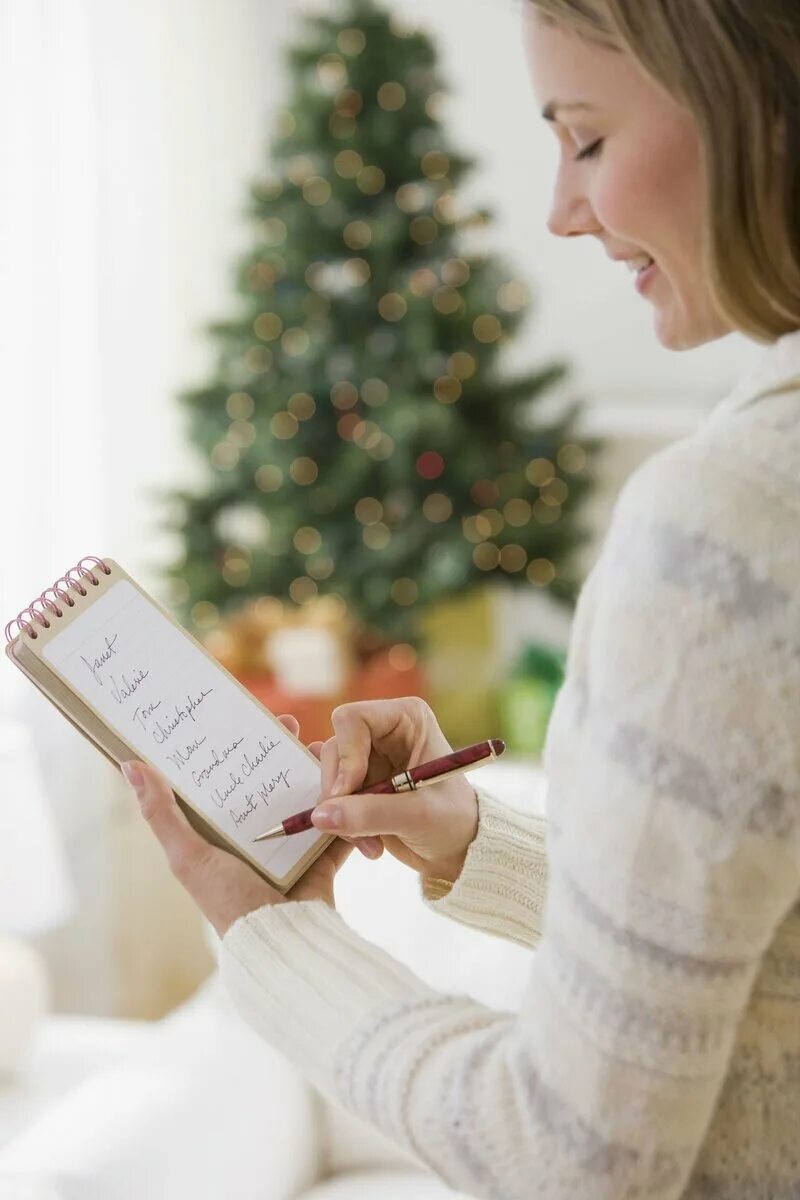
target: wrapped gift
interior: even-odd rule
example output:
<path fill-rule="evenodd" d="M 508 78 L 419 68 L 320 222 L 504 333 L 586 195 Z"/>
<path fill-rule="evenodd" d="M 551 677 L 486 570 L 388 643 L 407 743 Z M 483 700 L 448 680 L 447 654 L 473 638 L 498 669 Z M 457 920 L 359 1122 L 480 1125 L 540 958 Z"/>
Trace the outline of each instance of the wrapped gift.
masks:
<path fill-rule="evenodd" d="M 528 643 L 520 655 L 509 678 L 498 691 L 498 699 L 502 736 L 510 750 L 540 758 L 544 745 L 549 721 L 556 695 L 563 681 L 566 657 L 565 652 L 537 643 Z"/>

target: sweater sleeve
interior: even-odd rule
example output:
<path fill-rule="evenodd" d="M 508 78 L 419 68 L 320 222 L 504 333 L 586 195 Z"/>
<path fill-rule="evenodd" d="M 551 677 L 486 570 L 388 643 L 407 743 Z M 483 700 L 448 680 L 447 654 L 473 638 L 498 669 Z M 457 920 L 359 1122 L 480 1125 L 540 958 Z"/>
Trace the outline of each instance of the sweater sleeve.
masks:
<path fill-rule="evenodd" d="M 679 1200 L 701 1153 L 736 1044 L 747 1044 L 751 995 L 765 952 L 800 892 L 800 735 L 800 664 L 787 649 L 799 626 L 800 569 L 793 550 L 795 516 L 709 456 L 699 462 L 687 454 L 659 456 L 658 468 L 637 473 L 622 491 L 595 577 L 593 609 L 582 614 L 580 640 L 572 647 L 547 738 L 549 881 L 544 927 L 519 1011 L 495 1011 L 463 995 L 441 994 L 352 928 L 322 901 L 290 902 L 256 910 L 235 921 L 222 940 L 220 969 L 241 1014 L 325 1092 L 413 1153 L 456 1190 L 491 1200 Z M 716 1163 L 732 1161 L 742 1139 L 733 1138 Z M 714 1195 L 733 1194 L 709 1179 Z"/>
<path fill-rule="evenodd" d="M 523 812 L 504 804 L 484 789 L 473 785 L 478 799 L 478 830 L 468 849 L 462 870 L 455 882 L 420 877 L 420 892 L 423 900 L 430 909 L 468 925 L 532 948 L 541 937 L 543 913 L 547 888 L 546 818 L 538 814 Z"/>

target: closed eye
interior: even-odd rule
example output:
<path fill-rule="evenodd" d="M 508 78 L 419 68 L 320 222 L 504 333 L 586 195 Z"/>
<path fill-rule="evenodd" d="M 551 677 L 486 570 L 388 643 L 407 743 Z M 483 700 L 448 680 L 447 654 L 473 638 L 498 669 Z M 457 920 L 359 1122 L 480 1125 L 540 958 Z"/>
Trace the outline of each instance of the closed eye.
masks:
<path fill-rule="evenodd" d="M 604 140 L 603 138 L 599 138 L 593 143 L 583 149 L 574 157 L 574 161 L 578 161 L 594 157 L 598 154 L 600 148 Z"/>

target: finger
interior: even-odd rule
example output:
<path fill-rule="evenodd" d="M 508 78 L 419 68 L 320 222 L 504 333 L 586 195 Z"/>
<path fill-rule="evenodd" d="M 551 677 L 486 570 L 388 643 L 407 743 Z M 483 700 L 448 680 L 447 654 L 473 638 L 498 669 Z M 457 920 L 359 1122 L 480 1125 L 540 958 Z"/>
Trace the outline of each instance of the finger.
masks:
<path fill-rule="evenodd" d="M 320 757 L 321 765 L 321 776 L 320 791 L 321 797 L 325 798 L 331 794 L 334 779 L 338 773 L 340 763 L 337 743 L 337 739 L 334 735 L 322 745 Z M 383 850 L 383 845 L 380 839 L 347 838 L 340 839 L 355 844 L 367 858 L 378 858 Z"/>
<path fill-rule="evenodd" d="M 340 758 L 341 780 L 334 783 L 334 789 L 338 794 L 360 787 L 366 778 L 373 745 L 383 752 L 392 744 L 393 753 L 388 753 L 388 758 L 399 757 L 407 764 L 414 765 L 421 760 L 422 750 L 431 733 L 430 723 L 433 716 L 426 702 L 414 696 L 384 700 L 351 702 L 338 706 L 332 711 L 331 720 L 337 741 Z"/>
<path fill-rule="evenodd" d="M 182 881 L 199 869 L 207 867 L 214 856 L 221 853 L 201 836 L 191 825 L 179 807 L 169 784 L 162 774 L 145 763 L 135 761 L 123 765 L 124 774 L 135 790 L 142 814 L 163 847 L 172 872 Z"/>
<path fill-rule="evenodd" d="M 308 749 L 315 757 L 320 758 L 321 750 L 324 743 L 319 739 L 308 744 Z"/>
<path fill-rule="evenodd" d="M 296 738 L 299 734 L 300 727 L 298 719 L 291 714 L 283 714 L 278 717 L 278 719 Z"/>
<path fill-rule="evenodd" d="M 392 834 L 403 836 L 412 832 L 418 837 L 423 833 L 428 817 L 428 809 L 424 799 L 417 792 L 408 792 L 399 796 L 395 794 L 367 794 L 339 796 L 322 802 L 313 809 L 311 816 L 312 824 L 317 828 L 334 832 L 340 837 L 366 838 Z M 328 813 L 338 811 L 339 823 L 329 822 L 325 819 Z"/>

